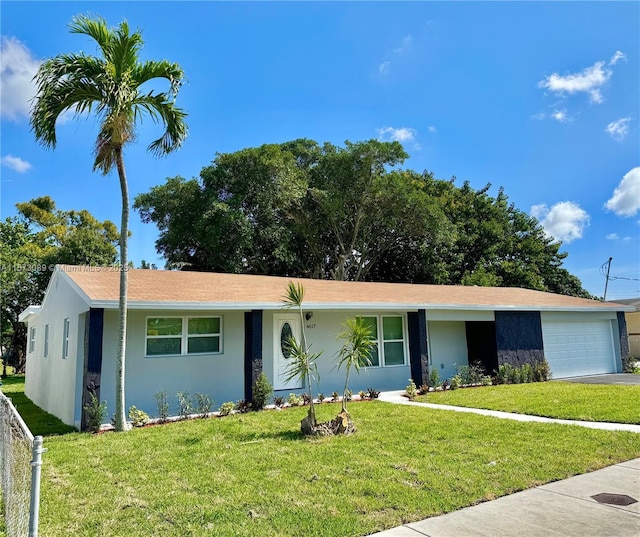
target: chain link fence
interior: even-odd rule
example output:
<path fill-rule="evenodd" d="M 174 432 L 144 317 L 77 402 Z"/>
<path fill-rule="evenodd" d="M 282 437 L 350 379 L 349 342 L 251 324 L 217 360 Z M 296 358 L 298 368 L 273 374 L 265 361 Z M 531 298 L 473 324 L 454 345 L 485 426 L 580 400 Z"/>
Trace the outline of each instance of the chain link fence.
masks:
<path fill-rule="evenodd" d="M 10 399 L 0 392 L 0 457 L 1 487 L 0 502 L 2 506 L 2 517 L 0 517 L 0 534 L 3 529 L 8 537 L 37 537 L 37 518 L 39 498 L 39 485 L 40 455 L 42 451 L 42 437 L 37 437 L 34 444 L 34 437 L 16 410 Z"/>

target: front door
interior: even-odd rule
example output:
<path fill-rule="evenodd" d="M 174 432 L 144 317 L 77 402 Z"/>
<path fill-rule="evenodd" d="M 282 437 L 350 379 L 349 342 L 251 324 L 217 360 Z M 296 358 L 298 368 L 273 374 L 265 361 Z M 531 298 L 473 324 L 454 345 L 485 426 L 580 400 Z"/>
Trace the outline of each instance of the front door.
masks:
<path fill-rule="evenodd" d="M 289 358 L 290 352 L 287 345 L 288 338 L 293 337 L 299 342 L 301 338 L 301 327 L 299 315 L 291 314 L 274 315 L 274 363 L 275 367 L 274 376 L 274 390 L 291 390 L 298 389 L 302 387 L 300 379 L 296 378 L 287 381 L 287 372 L 291 361 Z"/>

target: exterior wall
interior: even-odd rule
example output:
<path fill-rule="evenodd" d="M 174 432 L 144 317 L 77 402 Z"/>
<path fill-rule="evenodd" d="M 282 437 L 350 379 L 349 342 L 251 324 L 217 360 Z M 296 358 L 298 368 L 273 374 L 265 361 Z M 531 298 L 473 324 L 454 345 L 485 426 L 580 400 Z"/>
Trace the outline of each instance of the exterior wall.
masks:
<path fill-rule="evenodd" d="M 327 398 L 334 391 L 341 393 L 344 388 L 345 373 L 344 369 L 334 370 L 336 355 L 342 345 L 342 341 L 337 339 L 345 319 L 351 317 L 381 315 L 403 315 L 405 350 L 405 365 L 361 368 L 359 375 L 352 371 L 349 381 L 349 388 L 355 393 L 361 390 L 366 390 L 370 387 L 380 391 L 405 389 L 411 376 L 408 341 L 407 318 L 404 312 L 327 311 L 314 311 L 311 319 L 305 322 L 306 335 L 312 352 L 323 352 L 317 361 L 320 377 L 319 388 L 314 386 L 314 397 L 321 391 Z M 274 376 L 274 315 L 283 311 L 265 311 L 263 319 L 263 370 L 273 385 Z M 298 390 L 280 390 L 277 394 L 286 396 L 291 392 L 303 393 L 304 389 Z"/>
<path fill-rule="evenodd" d="M 428 329 L 428 335 L 430 368 L 438 371 L 441 380 L 450 379 L 457 373 L 456 366 L 463 366 L 468 365 L 468 356 L 465 321 L 430 321 L 427 323 Z"/>
<path fill-rule="evenodd" d="M 636 311 L 634 312 L 625 312 L 625 318 L 627 327 L 629 342 L 629 351 L 635 358 L 640 359 L 640 311 Z"/>
<path fill-rule="evenodd" d="M 25 388 L 25 395 L 41 408 L 54 415 L 68 425 L 79 426 L 79 410 L 81 406 L 81 378 L 84 356 L 84 338 L 85 312 L 89 309 L 85 302 L 75 293 L 64 279 L 54 273 L 53 280 L 43 303 L 41 312 L 29 320 L 28 333 L 32 327 L 36 327 L 36 345 L 33 353 L 27 353 Z M 68 358 L 62 358 L 64 321 L 69 318 L 69 337 Z M 45 337 L 45 327 L 49 325 L 48 357 L 44 357 Z"/>
<path fill-rule="evenodd" d="M 212 410 L 217 410 L 221 404 L 227 401 L 236 401 L 244 397 L 244 312 L 188 311 L 152 311 L 130 310 L 128 316 L 125 374 L 125 412 L 132 404 L 154 417 L 158 415 L 155 393 L 166 389 L 171 415 L 177 413 L 176 393 L 180 391 L 188 392 L 192 395 L 198 392 L 207 394 L 215 401 Z M 222 316 L 222 354 L 146 357 L 146 317 L 193 316 L 210 316 Z M 107 422 L 115 412 L 115 381 L 117 350 L 118 310 L 105 310 L 104 323 L 103 357 L 100 396 L 102 400 L 107 402 Z"/>
<path fill-rule="evenodd" d="M 544 360 L 542 325 L 540 312 L 534 311 L 499 311 L 495 313 L 496 327 L 496 337 L 498 365 L 508 363 L 514 366 L 520 366 L 526 363 L 532 364 Z"/>

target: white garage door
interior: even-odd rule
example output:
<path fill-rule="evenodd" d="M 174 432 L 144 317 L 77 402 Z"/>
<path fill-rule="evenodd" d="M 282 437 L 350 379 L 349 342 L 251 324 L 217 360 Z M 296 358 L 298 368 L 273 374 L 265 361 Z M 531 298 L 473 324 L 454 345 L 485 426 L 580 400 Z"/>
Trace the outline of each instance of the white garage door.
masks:
<path fill-rule="evenodd" d="M 555 321 L 553 322 L 543 322 L 543 341 L 545 358 L 549 364 L 554 378 L 611 373 L 616 371 L 616 363 L 610 321 L 595 321 L 563 322 Z"/>

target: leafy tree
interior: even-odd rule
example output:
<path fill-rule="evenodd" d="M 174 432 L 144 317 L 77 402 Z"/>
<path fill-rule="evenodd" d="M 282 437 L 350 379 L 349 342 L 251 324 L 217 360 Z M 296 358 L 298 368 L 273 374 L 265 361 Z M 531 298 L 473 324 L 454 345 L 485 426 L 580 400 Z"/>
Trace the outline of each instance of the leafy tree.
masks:
<path fill-rule="evenodd" d="M 95 145 L 94 171 L 107 175 L 116 167 L 118 174 L 122 199 L 122 214 L 120 234 L 120 260 L 121 266 L 119 306 L 119 336 L 117 361 L 115 426 L 118 431 L 126 429 L 124 390 L 125 354 L 127 307 L 127 249 L 129 206 L 129 193 L 123 154 L 124 148 L 135 140 L 136 127 L 144 115 L 149 115 L 154 122 L 161 122 L 165 128 L 163 135 L 149 145 L 148 150 L 158 156 L 170 153 L 181 145 L 187 134 L 184 111 L 175 106 L 175 98 L 183 82 L 184 73 L 178 65 L 164 60 L 140 62 L 139 56 L 143 43 L 141 31 L 131 32 L 126 21 L 110 29 L 104 19 L 79 16 L 73 18 L 69 26 L 71 33 L 89 36 L 97 43 L 100 54 L 97 58 L 83 53 L 61 54 L 42 63 L 35 78 L 37 89 L 30 123 L 37 141 L 47 147 L 56 148 L 56 121 L 63 112 L 70 110 L 77 116 L 95 111 L 99 119 L 99 130 Z M 152 90 L 142 90 L 144 84 L 157 78 L 166 79 L 170 86 L 168 91 L 156 93 Z"/>
<path fill-rule="evenodd" d="M 82 264 L 111 265 L 117 260 L 116 244 L 119 234 L 115 225 L 109 221 L 100 222 L 87 211 L 59 211 L 50 197 L 44 196 L 16 205 L 19 214 L 0 223 L 0 253 L 3 268 L 0 272 L 0 291 L 2 347 L 6 349 L 18 371 L 24 368 L 26 333 L 25 324 L 18 322 L 19 314 L 31 304 L 40 304 L 55 264 Z"/>

